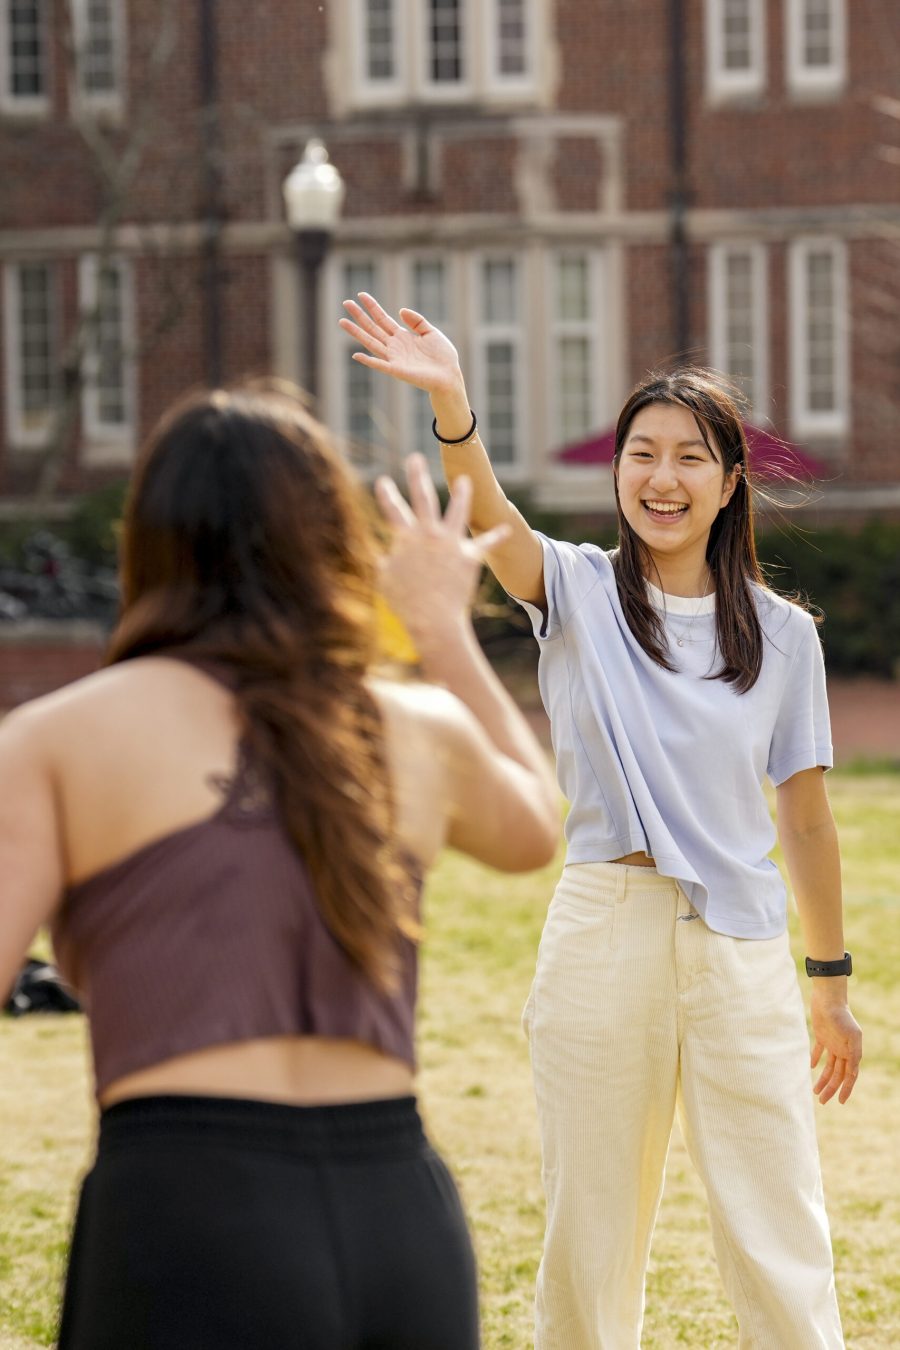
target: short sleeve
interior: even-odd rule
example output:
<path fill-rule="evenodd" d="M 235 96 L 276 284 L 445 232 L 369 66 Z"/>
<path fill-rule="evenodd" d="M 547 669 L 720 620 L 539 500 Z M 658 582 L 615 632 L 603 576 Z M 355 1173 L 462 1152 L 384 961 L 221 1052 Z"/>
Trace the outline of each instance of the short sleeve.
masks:
<path fill-rule="evenodd" d="M 543 552 L 543 578 L 547 604 L 546 613 L 540 607 L 513 595 L 509 596 L 524 609 L 531 620 L 535 637 L 541 642 L 552 640 L 560 635 L 565 624 L 600 578 L 601 565 L 611 566 L 605 553 L 595 545 L 584 544 L 580 545 L 552 539 L 535 530 Z"/>
<path fill-rule="evenodd" d="M 797 772 L 818 766 L 829 768 L 833 765 L 833 756 L 824 664 L 821 645 L 815 625 L 809 615 L 803 615 L 803 633 L 787 676 L 770 745 L 767 772 L 774 785 L 778 786 Z"/>

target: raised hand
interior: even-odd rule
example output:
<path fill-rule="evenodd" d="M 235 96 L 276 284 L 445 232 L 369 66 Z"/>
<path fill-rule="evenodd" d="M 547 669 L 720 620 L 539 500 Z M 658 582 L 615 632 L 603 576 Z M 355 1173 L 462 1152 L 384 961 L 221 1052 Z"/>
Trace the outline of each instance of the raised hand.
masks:
<path fill-rule="evenodd" d="M 422 649 L 468 615 L 486 552 L 507 537 L 510 528 L 504 524 L 472 540 L 467 535 L 472 483 L 465 475 L 457 478 L 445 515 L 441 515 L 440 505 L 424 455 L 411 455 L 405 463 L 411 503 L 406 502 L 391 479 L 383 476 L 376 481 L 376 497 L 381 511 L 393 528 L 392 546 L 382 565 L 381 590 L 389 606 L 402 620 L 416 644 Z"/>
<path fill-rule="evenodd" d="M 353 352 L 353 360 L 431 393 L 447 393 L 463 384 L 457 352 L 450 340 L 416 311 L 402 307 L 399 313 L 402 324 L 393 319 L 370 294 L 361 291 L 358 301 L 348 299 L 342 302 L 349 316 L 339 320 L 340 327 L 364 347 L 367 352 Z"/>

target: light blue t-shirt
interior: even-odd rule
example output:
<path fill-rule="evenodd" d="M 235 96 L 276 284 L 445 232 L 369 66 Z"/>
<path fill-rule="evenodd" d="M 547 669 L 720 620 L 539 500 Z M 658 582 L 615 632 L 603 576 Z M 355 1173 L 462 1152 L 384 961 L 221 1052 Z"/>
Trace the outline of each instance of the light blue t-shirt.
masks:
<path fill-rule="evenodd" d="M 776 786 L 800 770 L 833 764 L 822 650 L 815 626 L 808 613 L 761 587 L 753 587 L 764 638 L 762 672 L 752 689 L 742 695 L 723 680 L 702 679 L 720 667 L 715 640 L 715 599 L 678 599 L 650 587 L 651 600 L 662 610 L 675 672 L 663 670 L 643 649 L 629 629 L 619 601 L 610 555 L 596 546 L 555 541 L 541 535 L 548 614 L 522 600 L 540 644 L 539 685 L 550 722 L 560 787 L 572 806 L 566 821 L 567 863 L 609 861 L 642 850 L 654 858 L 658 872 L 676 879 L 711 929 L 733 936 L 763 939 L 779 935 L 786 925 L 786 890 L 777 866 L 768 856 L 776 838 L 762 784 L 767 775 Z"/>

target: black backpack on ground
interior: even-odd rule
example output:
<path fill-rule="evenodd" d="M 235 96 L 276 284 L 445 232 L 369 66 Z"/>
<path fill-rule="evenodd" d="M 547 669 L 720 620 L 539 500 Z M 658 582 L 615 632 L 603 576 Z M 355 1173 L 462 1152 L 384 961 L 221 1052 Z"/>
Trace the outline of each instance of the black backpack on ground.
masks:
<path fill-rule="evenodd" d="M 50 963 L 33 958 L 29 958 L 17 976 L 8 999 L 4 1006 L 4 1012 L 16 1017 L 32 1013 L 61 1013 L 81 1011 L 80 1005 L 69 987 L 63 981 L 56 967 Z"/>

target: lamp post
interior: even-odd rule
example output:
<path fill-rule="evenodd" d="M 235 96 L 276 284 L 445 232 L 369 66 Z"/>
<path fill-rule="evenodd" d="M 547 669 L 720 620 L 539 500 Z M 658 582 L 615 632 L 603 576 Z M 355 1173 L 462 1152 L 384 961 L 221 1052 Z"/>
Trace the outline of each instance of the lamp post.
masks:
<path fill-rule="evenodd" d="M 328 153 L 321 139 L 313 138 L 308 141 L 301 158 L 284 181 L 283 190 L 288 221 L 294 234 L 300 282 L 301 383 L 315 401 L 319 396 L 319 364 L 318 341 L 319 316 L 318 295 L 320 270 L 328 251 L 345 196 L 345 185 L 339 172 L 329 161 Z"/>

